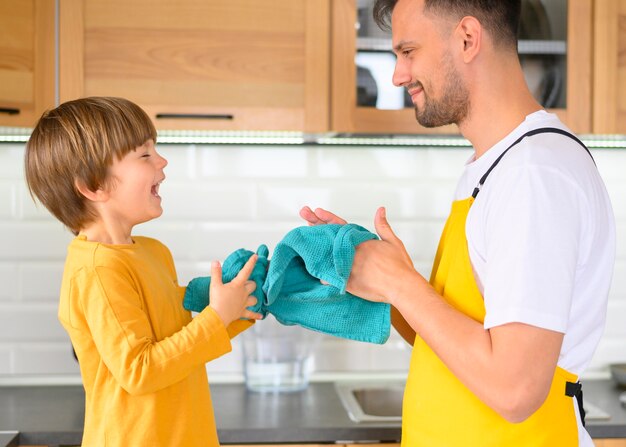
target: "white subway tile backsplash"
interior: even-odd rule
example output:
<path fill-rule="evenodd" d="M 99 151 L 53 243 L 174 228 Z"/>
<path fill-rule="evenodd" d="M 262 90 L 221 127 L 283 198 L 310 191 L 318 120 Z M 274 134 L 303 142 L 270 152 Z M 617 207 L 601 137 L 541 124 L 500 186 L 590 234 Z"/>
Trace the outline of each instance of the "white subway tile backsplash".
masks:
<path fill-rule="evenodd" d="M 428 277 L 456 183 L 471 152 L 469 148 L 436 148 L 422 149 L 393 147 L 379 148 L 301 146 L 159 145 L 158 150 L 170 162 L 165 170 L 167 178 L 162 187 L 164 214 L 159 219 L 138 226 L 134 233 L 158 238 L 170 248 L 176 263 L 180 284 L 185 286 L 193 277 L 209 275 L 211 260 L 223 260 L 238 247 L 255 251 L 260 243 L 267 244 L 271 252 L 288 231 L 305 223 L 297 215 L 303 205 L 326 208 L 351 221 L 374 231 L 374 213 L 379 206 L 385 206 L 391 226 L 404 243 L 418 271 Z M 39 206 L 33 204 L 24 182 L 23 165 L 23 144 L 0 145 L 0 327 L 0 375 L 31 375 L 78 374 L 78 367 L 72 356 L 68 338 L 57 318 L 57 302 L 66 248 L 73 235 Z M 593 154 L 604 177 L 615 208 L 618 236 L 617 257 L 606 331 L 591 365 L 591 370 L 605 370 L 609 362 L 626 361 L 626 227 L 626 181 L 623 177 L 626 150 L 594 150 Z M 402 372 L 408 370 L 410 348 L 393 330 L 389 343 L 379 346 L 325 336 L 314 352 L 316 372 Z M 242 375 L 242 356 L 240 340 L 235 338 L 232 352 L 208 363 L 208 374 Z"/>
<path fill-rule="evenodd" d="M 229 373 L 234 375 L 237 374 L 242 374 L 243 370 L 243 356 L 240 337 L 237 337 L 231 341 L 232 347 L 232 351 L 214 360 L 207 363 L 206 366 L 207 372 L 209 376 L 209 381 L 211 381 L 211 373 Z"/>
<path fill-rule="evenodd" d="M 426 150 L 428 157 L 428 163 L 429 169 L 425 176 L 427 178 L 449 180 L 454 190 L 457 181 L 464 169 L 465 164 L 473 154 L 473 150 L 469 148 L 432 148 Z"/>
<path fill-rule="evenodd" d="M 426 151 L 413 151 L 392 147 L 371 148 L 365 152 L 354 148 L 336 147 L 323 147 L 316 150 L 318 161 L 316 166 L 317 176 L 324 179 L 333 178 L 352 181 L 362 179 L 376 181 L 376 180 L 413 179 L 425 176 L 428 171 L 428 156 Z"/>
<path fill-rule="evenodd" d="M 25 182 L 20 182 L 17 188 L 17 203 L 18 215 L 21 219 L 31 221 L 43 221 L 56 222 L 55 218 L 52 215 L 39 201 L 35 201 L 31 196 L 27 186 Z"/>
<path fill-rule="evenodd" d="M 0 284 L 2 285 L 0 288 L 0 303 L 5 302 L 18 301 L 18 289 L 19 283 L 16 279 L 18 275 L 18 265 L 13 262 L 0 262 Z"/>
<path fill-rule="evenodd" d="M 17 343 L 24 342 L 38 342 L 61 341 L 66 340 L 67 336 L 57 317 L 58 310 L 56 304 L 42 304 L 25 306 L 17 305 L 0 305 L 0 343 L 11 342 Z"/>
<path fill-rule="evenodd" d="M 626 221 L 616 220 L 616 233 L 617 237 L 616 246 L 616 255 L 617 259 L 626 260 Z"/>
<path fill-rule="evenodd" d="M 24 178 L 24 144 L 10 144 L 2 143 L 0 146 L 0 179 L 15 179 L 20 180 Z"/>
<path fill-rule="evenodd" d="M 25 302 L 47 302 L 56 305 L 58 302 L 62 279 L 64 265 L 64 261 L 56 262 L 35 262 L 22 264 L 20 268 L 19 278 L 19 282 L 21 290 L 21 300 Z"/>
<path fill-rule="evenodd" d="M 13 348 L 9 346 L 0 346 L 0 376 L 13 374 L 14 369 L 13 364 Z"/>
<path fill-rule="evenodd" d="M 604 334 L 606 338 L 613 338 L 626 340 L 626 317 L 626 299 L 621 300 L 613 300 L 608 304 L 606 329 Z"/>
<path fill-rule="evenodd" d="M 20 375 L 55 375 L 59 374 L 68 375 L 76 375 L 80 374 L 79 366 L 72 353 L 71 341 L 67 338 L 64 342 L 56 343 L 39 343 L 19 344 L 16 348 L 14 354 L 14 373 Z"/>
<path fill-rule="evenodd" d="M 200 175 L 204 177 L 253 179 L 258 178 L 302 178 L 308 174 L 308 153 L 306 148 L 298 147 L 282 147 L 269 146 L 247 147 L 225 146 L 198 146 L 199 155 L 198 160 L 200 167 Z"/>
<path fill-rule="evenodd" d="M 16 187 L 15 183 L 11 182 L 4 181 L 0 181 L 0 220 L 9 220 L 13 219 L 17 217 L 16 192 Z"/>
<path fill-rule="evenodd" d="M 0 261 L 12 260 L 17 261 L 30 260 L 34 261 L 49 260 L 61 260 L 65 259 L 67 245 L 73 236 L 62 224 L 49 218 L 45 221 L 39 222 L 0 221 Z"/>
<path fill-rule="evenodd" d="M 395 335 L 383 345 L 326 337 L 314 351 L 316 372 L 348 372 L 356 370 L 360 372 L 393 372 L 408 371 L 411 353 L 410 346 L 402 340 L 396 339 Z"/>
<path fill-rule="evenodd" d="M 625 347 L 626 341 L 623 337 L 614 338 L 605 336 L 601 341 L 591 361 L 588 371 L 608 371 L 608 365 L 612 363 L 626 363 L 626 351 Z"/>
<path fill-rule="evenodd" d="M 612 301 L 618 301 L 626 303 L 626 258 L 622 257 L 618 257 L 615 264 L 614 269 L 611 287 L 611 295 L 610 297 Z M 624 321 L 626 324 L 626 319 Z"/>
<path fill-rule="evenodd" d="M 188 146 L 179 145 L 157 144 L 157 151 L 169 162 L 165 169 L 166 183 L 173 181 L 183 181 L 187 182 L 196 179 L 198 175 L 197 151 L 195 145 L 186 145 Z"/>
<path fill-rule="evenodd" d="M 605 183 L 612 202 L 613 210 L 617 221 L 622 222 L 626 221 L 626 182 L 613 179 L 608 179 Z"/>
<path fill-rule="evenodd" d="M 232 182 L 214 182 L 209 184 L 195 182 L 169 184 L 166 180 L 160 187 L 159 193 L 163 199 L 162 204 L 164 209 L 163 220 L 176 221 L 248 221 L 253 218 L 256 206 L 255 193 L 255 188 L 253 184 L 243 185 Z"/>
<path fill-rule="evenodd" d="M 612 149 L 590 149 L 590 150 L 598 168 L 605 182 L 624 181 L 624 174 L 623 163 L 624 155 L 623 151 Z"/>

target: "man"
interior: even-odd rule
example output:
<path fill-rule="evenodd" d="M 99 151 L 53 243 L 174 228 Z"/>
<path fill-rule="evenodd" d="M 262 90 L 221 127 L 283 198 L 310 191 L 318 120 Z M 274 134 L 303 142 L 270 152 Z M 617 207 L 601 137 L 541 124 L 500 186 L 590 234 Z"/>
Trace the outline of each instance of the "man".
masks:
<path fill-rule="evenodd" d="M 407 88 L 414 104 L 417 121 L 426 127 L 455 123 L 476 150 L 459 181 L 451 213 L 443 232 L 429 284 L 415 269 L 401 241 L 394 234 L 381 207 L 376 214 L 374 226 L 382 239 L 358 245 L 348 291 L 369 300 L 391 302 L 393 325 L 414 348 L 404 397 L 402 443 L 406 446 L 593 446 L 583 424 L 579 377 L 589 363 L 603 331 L 615 249 L 615 225 L 609 198 L 589 152 L 554 115 L 548 113 L 536 102 L 526 85 L 518 57 L 516 37 L 520 11 L 520 0 L 377 0 L 373 13 L 379 24 L 391 21 L 393 51 L 397 56 L 393 84 Z M 304 207 L 299 214 L 311 224 L 346 222 L 327 210 Z"/>

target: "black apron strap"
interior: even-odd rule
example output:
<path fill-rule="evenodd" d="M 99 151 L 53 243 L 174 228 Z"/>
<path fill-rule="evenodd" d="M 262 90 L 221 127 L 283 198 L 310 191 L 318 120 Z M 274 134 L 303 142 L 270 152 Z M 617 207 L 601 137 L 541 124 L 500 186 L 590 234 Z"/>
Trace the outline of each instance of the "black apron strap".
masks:
<path fill-rule="evenodd" d="M 577 401 L 578 406 L 581 419 L 582 425 L 585 426 L 585 411 L 583 407 L 583 399 L 582 384 L 579 382 L 574 383 L 572 382 L 566 382 L 565 394 L 570 397 L 575 397 Z"/>
<path fill-rule="evenodd" d="M 472 194 L 472 198 L 476 198 L 487 177 L 508 151 L 527 137 L 543 133 L 557 133 L 568 137 L 579 143 L 587 152 L 593 160 L 591 153 L 581 140 L 571 133 L 558 128 L 545 127 L 532 130 L 524 134 L 511 144 L 494 162 L 487 171 L 481 178 L 478 184 L 475 188 Z"/>

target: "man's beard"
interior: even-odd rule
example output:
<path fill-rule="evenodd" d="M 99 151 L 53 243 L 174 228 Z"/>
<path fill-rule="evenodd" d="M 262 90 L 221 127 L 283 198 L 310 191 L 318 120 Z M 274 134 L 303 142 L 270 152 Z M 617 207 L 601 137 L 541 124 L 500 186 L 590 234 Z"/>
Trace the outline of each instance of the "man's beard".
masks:
<path fill-rule="evenodd" d="M 415 103 L 415 116 L 419 124 L 427 128 L 439 127 L 450 124 L 458 124 L 466 118 L 469 110 L 469 95 L 466 87 L 458 72 L 453 66 L 449 54 L 444 57 L 443 63 L 445 82 L 442 89 L 442 96 L 438 99 L 431 99 L 419 81 L 407 87 L 410 89 L 417 86 L 422 87 L 422 92 L 424 96 L 424 104 L 421 110 Z"/>

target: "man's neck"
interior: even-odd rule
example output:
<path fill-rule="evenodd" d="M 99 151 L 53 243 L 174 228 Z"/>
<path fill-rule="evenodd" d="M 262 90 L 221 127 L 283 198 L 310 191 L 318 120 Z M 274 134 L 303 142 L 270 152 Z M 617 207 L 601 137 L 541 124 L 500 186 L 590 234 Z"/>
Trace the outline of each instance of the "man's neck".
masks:
<path fill-rule="evenodd" d="M 543 109 L 532 95 L 527 86 L 521 69 L 508 69 L 502 65 L 490 71 L 484 71 L 482 77 L 477 78 L 473 86 L 470 102 L 470 110 L 466 119 L 458 124 L 460 132 L 471 142 L 475 150 L 475 157 L 478 158 L 504 138 L 522 123 L 528 115 Z"/>

